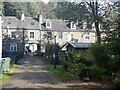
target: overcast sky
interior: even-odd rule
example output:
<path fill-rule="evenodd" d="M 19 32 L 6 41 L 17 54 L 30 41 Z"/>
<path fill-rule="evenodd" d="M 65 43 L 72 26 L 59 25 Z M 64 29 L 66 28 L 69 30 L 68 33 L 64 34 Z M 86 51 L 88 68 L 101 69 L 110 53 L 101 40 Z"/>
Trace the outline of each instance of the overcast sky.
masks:
<path fill-rule="evenodd" d="M 41 0 L 47 4 L 49 1 L 50 0 Z"/>

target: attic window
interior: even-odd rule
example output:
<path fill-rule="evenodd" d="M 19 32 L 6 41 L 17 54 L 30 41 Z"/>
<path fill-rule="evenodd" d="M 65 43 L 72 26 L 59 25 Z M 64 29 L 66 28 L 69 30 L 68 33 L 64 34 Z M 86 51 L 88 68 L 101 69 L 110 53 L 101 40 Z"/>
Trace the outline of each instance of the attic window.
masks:
<path fill-rule="evenodd" d="M 31 21 L 31 25 L 34 25 L 36 23 L 32 22 Z"/>
<path fill-rule="evenodd" d="M 71 29 L 76 29 L 76 24 L 73 22 L 71 22 L 70 25 Z"/>
<path fill-rule="evenodd" d="M 89 41 L 90 37 L 89 33 L 85 35 L 85 39 L 88 39 Z"/>
<path fill-rule="evenodd" d="M 46 22 L 46 28 L 51 28 L 51 22 L 52 21 L 48 20 Z"/>
<path fill-rule="evenodd" d="M 11 24 L 11 21 L 8 21 L 7 24 Z"/>

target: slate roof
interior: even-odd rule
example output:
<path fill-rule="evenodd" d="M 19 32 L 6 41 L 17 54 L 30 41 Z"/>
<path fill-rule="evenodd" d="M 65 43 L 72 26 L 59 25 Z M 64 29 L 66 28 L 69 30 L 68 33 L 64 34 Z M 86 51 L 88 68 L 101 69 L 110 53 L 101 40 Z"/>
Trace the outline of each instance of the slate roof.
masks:
<path fill-rule="evenodd" d="M 91 43 L 81 43 L 75 42 L 71 42 L 68 44 L 75 48 L 88 48 L 93 44 Z"/>
<path fill-rule="evenodd" d="M 30 29 L 35 29 L 33 30 L 38 29 L 39 29 L 39 24 L 37 18 L 27 17 L 26 17 L 24 22 L 23 22 L 19 19 L 15 17 L 3 17 L 2 20 L 3 21 L 2 28 L 7 28 L 8 27 L 14 29 L 23 29 L 21 28 Z M 30 24 L 33 23 L 35 24 Z"/>
<path fill-rule="evenodd" d="M 9 27 L 11 29 L 24 29 L 22 28 L 30 30 L 32 29 L 33 30 L 39 30 L 40 29 L 39 26 L 39 22 L 38 18 L 29 17 L 25 17 L 25 21 L 23 22 L 19 19 L 15 17 L 11 17 L 10 16 L 6 17 L 2 17 L 3 25 L 2 23 L 2 28 L 6 28 Z M 70 22 L 67 20 L 53 19 L 49 19 L 51 22 L 51 28 L 46 28 L 45 24 L 48 19 L 43 19 L 43 24 L 42 22 L 41 30 L 52 31 L 59 31 L 57 32 L 65 31 L 69 32 L 70 30 L 70 32 L 72 31 L 75 32 L 82 31 L 84 30 L 77 27 L 77 29 L 71 29 L 70 26 Z"/>

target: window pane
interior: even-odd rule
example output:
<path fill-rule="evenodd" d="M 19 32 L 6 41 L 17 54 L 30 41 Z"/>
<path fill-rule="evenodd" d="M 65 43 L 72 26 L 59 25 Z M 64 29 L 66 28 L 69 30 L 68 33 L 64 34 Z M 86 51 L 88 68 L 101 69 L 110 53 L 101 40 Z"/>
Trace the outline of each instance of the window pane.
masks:
<path fill-rule="evenodd" d="M 17 47 L 14 47 L 14 51 L 17 51 Z"/>
<path fill-rule="evenodd" d="M 30 38 L 33 39 L 34 39 L 34 32 L 30 32 Z"/>
<path fill-rule="evenodd" d="M 59 38 L 62 39 L 62 33 L 60 31 L 59 36 Z"/>
<path fill-rule="evenodd" d="M 10 51 L 17 51 L 17 44 L 13 43 L 11 43 L 10 46 Z"/>
<path fill-rule="evenodd" d="M 14 47 L 11 47 L 11 51 L 14 51 L 13 48 Z"/>
<path fill-rule="evenodd" d="M 47 27 L 50 27 L 50 22 L 47 22 Z"/>
<path fill-rule="evenodd" d="M 48 38 L 52 38 L 52 33 L 51 32 L 47 32 L 48 36 Z"/>
<path fill-rule="evenodd" d="M 16 38 L 16 33 L 15 32 L 11 32 L 11 38 Z"/>
<path fill-rule="evenodd" d="M 51 21 L 46 21 L 46 28 L 51 28 Z"/>

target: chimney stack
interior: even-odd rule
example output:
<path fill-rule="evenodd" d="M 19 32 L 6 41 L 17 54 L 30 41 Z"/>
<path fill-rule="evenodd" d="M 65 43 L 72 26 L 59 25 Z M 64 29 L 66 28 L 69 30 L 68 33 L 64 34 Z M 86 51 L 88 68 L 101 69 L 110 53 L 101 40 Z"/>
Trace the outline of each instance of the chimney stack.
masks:
<path fill-rule="evenodd" d="M 25 16 L 23 12 L 21 16 L 21 21 L 24 22 L 25 20 Z"/>
<path fill-rule="evenodd" d="M 38 17 L 39 21 L 39 27 L 41 30 L 41 25 L 43 22 L 43 14 L 41 10 L 40 13 Z"/>

